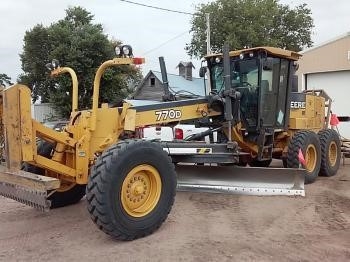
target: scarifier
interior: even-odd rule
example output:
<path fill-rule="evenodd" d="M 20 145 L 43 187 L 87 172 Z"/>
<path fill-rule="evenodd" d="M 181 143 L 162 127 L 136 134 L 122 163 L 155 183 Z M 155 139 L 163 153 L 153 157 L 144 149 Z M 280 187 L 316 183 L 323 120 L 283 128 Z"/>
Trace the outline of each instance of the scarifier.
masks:
<path fill-rule="evenodd" d="M 69 122 L 62 132 L 52 130 L 31 118 L 30 91 L 28 87 L 17 84 L 4 90 L 1 108 L 5 139 L 6 169 L 0 172 L 0 194 L 43 210 L 76 203 L 86 194 L 88 210 L 92 219 L 100 229 L 117 239 L 130 240 L 150 234 L 164 222 L 173 204 L 177 187 L 182 190 L 270 195 L 304 195 L 304 176 L 306 182 L 314 182 L 319 172 L 329 176 L 336 174 L 339 165 L 340 151 L 339 138 L 333 130 L 327 129 L 328 121 L 325 112 L 326 105 L 330 108 L 330 99 L 322 92 L 292 93 L 292 86 L 295 64 L 300 55 L 294 52 L 270 47 L 260 47 L 229 52 L 226 46 L 223 53 L 206 56 L 207 66 L 200 71 L 209 71 L 208 96 L 177 101 L 166 92 L 168 102 L 139 106 L 124 102 L 117 107 L 111 107 L 107 104 L 99 104 L 100 81 L 105 69 L 111 66 L 142 64 L 145 59 L 133 57 L 131 47 L 125 46 L 117 50 L 120 57 L 104 62 L 98 69 L 94 79 L 92 108 L 88 110 L 78 110 L 78 83 L 74 71 L 67 67 L 60 67 L 56 60 L 50 66 L 54 77 L 68 72 L 72 79 L 72 112 Z M 137 129 L 147 125 L 172 124 L 192 119 L 198 125 L 208 127 L 208 131 L 188 137 L 184 141 L 162 142 L 136 139 Z M 287 168 L 268 168 L 273 158 L 281 159 Z M 218 142 L 206 143 L 199 141 L 216 131 Z M 305 166 L 301 169 L 298 157 L 300 153 L 305 157 Z M 242 167 L 248 164 L 252 167 Z"/>

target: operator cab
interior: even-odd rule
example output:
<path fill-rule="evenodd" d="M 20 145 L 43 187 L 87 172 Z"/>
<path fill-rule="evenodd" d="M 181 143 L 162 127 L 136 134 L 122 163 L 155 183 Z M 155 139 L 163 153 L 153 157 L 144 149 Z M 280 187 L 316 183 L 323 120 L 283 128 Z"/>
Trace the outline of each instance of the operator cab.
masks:
<path fill-rule="evenodd" d="M 289 96 L 292 85 L 292 76 L 294 73 L 294 61 L 298 59 L 300 55 L 294 52 L 277 48 L 265 47 L 260 47 L 229 52 L 230 60 L 230 90 L 240 93 L 239 110 L 236 106 L 232 106 L 233 110 L 232 114 L 234 118 L 233 122 L 236 123 L 240 120 L 245 130 L 250 133 L 259 133 L 261 129 L 271 128 L 272 129 L 287 129 L 288 123 L 289 107 Z M 206 56 L 208 68 L 210 73 L 210 78 L 211 94 L 222 97 L 226 88 L 224 80 L 223 55 Z M 238 102 L 232 99 L 232 104 Z"/>

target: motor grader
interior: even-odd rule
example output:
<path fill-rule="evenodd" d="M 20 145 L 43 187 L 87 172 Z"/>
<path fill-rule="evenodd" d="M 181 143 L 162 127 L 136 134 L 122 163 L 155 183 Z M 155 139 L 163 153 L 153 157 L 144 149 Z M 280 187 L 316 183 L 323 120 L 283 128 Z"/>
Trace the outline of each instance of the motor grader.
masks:
<path fill-rule="evenodd" d="M 190 99 L 138 106 L 125 102 L 115 108 L 106 103 L 99 104 L 100 79 L 107 67 L 123 65 L 137 65 L 143 63 L 145 59 L 133 57 L 131 47 L 125 46 L 117 52 L 119 56 L 102 64 L 96 72 L 93 88 L 92 109 L 79 111 L 78 98 L 78 83 L 74 71 L 67 67 L 60 67 L 56 61 L 49 66 L 53 76 L 69 73 L 72 79 L 72 112 L 69 122 L 62 132 L 57 132 L 32 119 L 30 103 L 31 91 L 27 86 L 16 84 L 2 91 L 2 117 L 4 128 L 6 155 L 6 169 L 0 172 L 0 194 L 31 206 L 44 210 L 76 203 L 86 194 L 87 206 L 92 219 L 99 229 L 117 239 L 130 240 L 150 234 L 164 222 L 173 205 L 176 189 L 199 191 L 278 195 L 304 195 L 304 176 L 307 183 L 314 181 L 319 172 L 328 176 L 336 174 L 339 165 L 340 149 L 339 138 L 333 130 L 327 128 L 327 120 L 325 112 L 325 99 L 322 92 L 291 93 L 295 64 L 300 55 L 294 52 L 270 47 L 260 47 L 229 52 L 227 46 L 222 54 L 208 55 L 206 59 L 210 82 L 208 96 Z M 209 127 L 208 131 L 187 138 L 183 141 L 166 142 L 141 140 L 136 138 L 137 129 L 144 126 L 176 123 L 194 119 L 199 125 Z M 204 143 L 198 140 L 214 132 L 221 138 L 215 143 Z M 273 158 L 282 159 L 287 168 L 266 168 Z M 253 167 L 238 167 L 247 164 Z M 304 161 L 300 164 L 300 155 Z"/>

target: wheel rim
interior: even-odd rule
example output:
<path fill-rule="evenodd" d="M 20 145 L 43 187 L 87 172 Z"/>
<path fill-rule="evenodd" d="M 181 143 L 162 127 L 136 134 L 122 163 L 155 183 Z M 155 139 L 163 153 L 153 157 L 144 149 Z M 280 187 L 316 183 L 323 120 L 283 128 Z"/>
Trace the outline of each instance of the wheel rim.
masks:
<path fill-rule="evenodd" d="M 135 217 L 142 217 L 150 213 L 154 209 L 158 202 L 160 198 L 162 185 L 160 176 L 158 171 L 151 165 L 144 164 L 135 167 L 128 173 L 123 182 L 122 186 L 121 195 L 121 199 L 122 205 L 124 209 L 130 216 Z"/>
<path fill-rule="evenodd" d="M 330 166 L 335 166 L 337 161 L 337 154 L 338 154 L 337 150 L 337 146 L 335 142 L 333 141 L 332 141 L 329 146 L 328 155 L 329 162 Z"/>
<path fill-rule="evenodd" d="M 305 156 L 306 168 L 308 172 L 311 172 L 315 169 L 317 160 L 317 156 L 316 149 L 314 145 L 308 145 Z"/>

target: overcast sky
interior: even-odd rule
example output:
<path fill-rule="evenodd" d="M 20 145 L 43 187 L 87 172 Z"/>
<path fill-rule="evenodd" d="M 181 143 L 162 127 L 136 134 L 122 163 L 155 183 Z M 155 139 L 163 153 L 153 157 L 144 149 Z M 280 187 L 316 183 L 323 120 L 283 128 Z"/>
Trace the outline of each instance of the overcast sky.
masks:
<path fill-rule="evenodd" d="M 149 69 L 159 70 L 158 57 L 164 55 L 168 73 L 177 73 L 176 66 L 179 61 L 191 61 L 184 50 L 185 44 L 190 42 L 190 22 L 191 16 L 182 14 L 171 13 L 147 8 L 116 0 L 61 0 L 57 1 L 41 0 L 1 0 L 0 13 L 1 38 L 0 43 L 0 73 L 6 73 L 15 81 L 17 76 L 21 71 L 19 55 L 22 51 L 23 41 L 25 31 L 40 23 L 46 26 L 64 17 L 66 8 L 73 6 L 83 6 L 96 17 L 94 23 L 101 23 L 109 37 L 118 39 L 133 46 L 135 56 L 142 56 L 146 57 L 146 65 L 142 66 L 145 74 Z M 311 10 L 315 26 L 312 39 L 316 45 L 329 40 L 350 31 L 350 0 L 331 1 L 327 0 L 283 0 L 279 2 L 294 6 L 305 2 Z M 207 0 L 135 0 L 135 2 L 188 12 L 194 12 L 196 4 L 209 2 Z M 198 71 L 199 61 L 192 60 Z"/>

